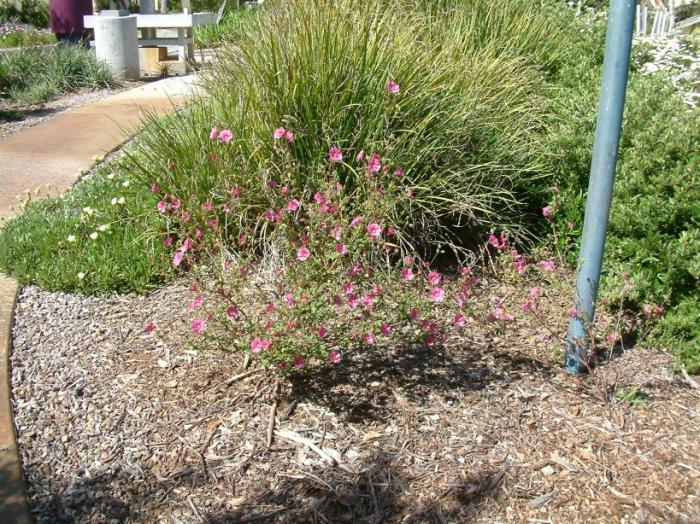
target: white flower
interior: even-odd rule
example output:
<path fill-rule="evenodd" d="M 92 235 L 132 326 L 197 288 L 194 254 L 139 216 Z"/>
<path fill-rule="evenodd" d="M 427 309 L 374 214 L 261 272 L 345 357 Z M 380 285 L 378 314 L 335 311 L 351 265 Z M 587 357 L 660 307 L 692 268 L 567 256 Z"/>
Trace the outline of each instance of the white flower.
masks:
<path fill-rule="evenodd" d="M 123 197 L 121 197 L 118 199 L 118 203 L 123 205 L 124 203 L 125 205 L 125 198 Z"/>
<path fill-rule="evenodd" d="M 95 232 L 93 232 L 89 235 L 92 240 L 96 240 L 98 238 L 98 234 L 95 230 Z"/>
<path fill-rule="evenodd" d="M 109 225 L 107 224 L 103 224 L 99 226 L 98 227 L 97 229 L 101 232 L 107 231 L 109 229 Z"/>
<path fill-rule="evenodd" d="M 68 242 L 75 242 L 76 240 L 76 239 L 75 235 L 72 234 L 68 236 L 67 239 Z"/>
<path fill-rule="evenodd" d="M 77 276 L 79 280 L 81 280 L 85 277 L 85 273 L 81 272 L 79 272 L 78 274 L 77 272 Z"/>
<path fill-rule="evenodd" d="M 111 173 L 107 175 L 107 179 L 111 180 L 113 179 L 115 175 L 112 173 Z"/>
<path fill-rule="evenodd" d="M 115 197 L 111 199 L 111 205 L 116 205 L 118 203 L 118 199 Z"/>
<path fill-rule="evenodd" d="M 87 214 L 89 216 L 93 216 L 91 215 L 95 212 L 94 211 L 91 207 L 84 207 L 83 210 L 83 212 Z"/>
<path fill-rule="evenodd" d="M 122 186 L 126 188 L 129 187 L 130 183 L 128 180 L 127 180 L 122 183 Z"/>

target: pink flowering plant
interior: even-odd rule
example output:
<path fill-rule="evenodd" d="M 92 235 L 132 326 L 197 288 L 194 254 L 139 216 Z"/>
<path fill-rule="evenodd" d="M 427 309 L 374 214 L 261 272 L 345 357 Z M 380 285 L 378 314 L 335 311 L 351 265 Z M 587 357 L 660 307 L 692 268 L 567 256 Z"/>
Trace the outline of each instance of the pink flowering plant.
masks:
<path fill-rule="evenodd" d="M 381 161 L 378 152 L 360 158 L 353 168 L 366 171 L 368 193 L 358 206 L 358 190 L 349 191 L 338 181 L 337 164 L 343 160 L 340 149 L 332 145 L 327 156 L 326 182 L 318 191 L 297 193 L 290 189 L 293 183 L 283 171 L 275 178 L 261 179 L 257 193 L 266 196 L 266 205 L 254 211 L 246 193 L 227 190 L 226 204 L 218 203 L 214 192 L 211 203 L 177 211 L 189 215 L 189 220 L 180 222 L 180 231 L 166 236 L 173 252 L 172 265 L 188 264 L 194 268 L 197 279 L 189 314 L 193 340 L 203 347 L 219 347 L 252 355 L 266 365 L 290 372 L 321 362 L 340 363 L 346 354 L 361 348 L 372 348 L 387 344 L 419 342 L 431 347 L 445 343 L 447 328 L 463 326 L 469 313 L 467 303 L 474 280 L 466 269 L 447 278 L 401 248 L 399 225 L 385 222 L 393 198 L 403 198 L 404 189 L 395 182 L 395 174 L 375 167 Z M 228 220 L 248 215 L 249 220 L 238 228 L 238 238 L 227 245 L 221 227 Z M 276 130 L 274 140 L 286 140 L 286 131 Z M 173 196 L 164 201 L 172 213 Z"/>

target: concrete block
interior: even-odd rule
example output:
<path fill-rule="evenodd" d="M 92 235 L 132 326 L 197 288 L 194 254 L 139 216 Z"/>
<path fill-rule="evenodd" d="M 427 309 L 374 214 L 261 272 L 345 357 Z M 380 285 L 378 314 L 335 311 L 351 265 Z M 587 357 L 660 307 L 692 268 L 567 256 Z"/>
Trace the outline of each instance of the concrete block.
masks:
<path fill-rule="evenodd" d="M 138 80 L 140 76 L 139 69 L 138 34 L 136 16 L 111 17 L 102 15 L 93 17 L 94 21 L 95 45 L 97 58 L 105 61 L 118 79 Z"/>

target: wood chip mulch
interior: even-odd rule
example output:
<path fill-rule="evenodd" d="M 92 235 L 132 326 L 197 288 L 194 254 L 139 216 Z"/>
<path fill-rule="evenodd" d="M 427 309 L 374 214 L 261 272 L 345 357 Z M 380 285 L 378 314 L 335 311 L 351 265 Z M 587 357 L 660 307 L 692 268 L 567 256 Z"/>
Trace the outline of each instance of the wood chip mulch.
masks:
<path fill-rule="evenodd" d="M 700 393 L 696 379 L 672 372 L 673 358 L 662 351 L 637 346 L 581 379 L 565 375 L 552 357 L 561 344 L 553 339 L 541 341 L 527 320 L 518 320 L 509 334 L 500 336 L 482 321 L 472 319 L 465 335 L 439 350 L 381 348 L 347 356 L 340 366 L 323 368 L 293 382 L 254 368 L 243 371 L 239 356 L 189 350 L 180 337 L 186 326 L 176 319 L 192 296 L 183 282 L 142 297 L 88 298 L 24 287 L 16 309 L 12 378 L 16 424 L 32 510 L 37 522 L 137 522 L 142 523 L 325 522 L 700 522 Z M 554 295 L 545 316 L 552 330 L 565 332 L 567 298 Z M 268 424 L 273 403 L 277 410 L 272 445 L 268 448 Z M 156 322 L 156 332 L 143 333 L 148 321 Z M 636 392 L 630 401 L 619 390 Z"/>

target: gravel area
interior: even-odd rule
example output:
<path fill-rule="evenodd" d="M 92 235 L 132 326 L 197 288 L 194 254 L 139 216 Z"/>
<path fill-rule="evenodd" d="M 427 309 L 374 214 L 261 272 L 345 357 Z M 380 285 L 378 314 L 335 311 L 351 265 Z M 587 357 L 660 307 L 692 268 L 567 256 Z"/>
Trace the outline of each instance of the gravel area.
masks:
<path fill-rule="evenodd" d="M 700 392 L 693 379 L 670 371 L 674 359 L 662 352 L 638 347 L 582 378 L 567 377 L 547 356 L 555 354 L 561 342 L 541 339 L 530 321 L 517 321 L 507 338 L 480 321 L 471 318 L 467 335 L 441 350 L 386 348 L 348 355 L 341 366 L 323 368 L 295 381 L 281 380 L 253 367 L 244 373 L 238 358 L 224 353 L 191 351 L 181 334 L 186 331 L 186 305 L 193 297 L 185 281 L 140 297 L 90 298 L 23 287 L 17 304 L 11 362 L 15 420 L 32 510 L 38 523 L 75 522 L 206 523 L 244 522 L 696 522 L 700 511 Z M 556 331 L 564 331 L 568 298 L 550 289 L 544 323 Z M 268 416 L 276 402 L 276 434 L 272 447 L 267 447 Z M 633 401 L 621 399 L 619 390 L 636 391 Z M 151 334 L 143 331 L 150 321 L 157 327 Z"/>
<path fill-rule="evenodd" d="M 68 94 L 39 105 L 22 106 L 14 105 L 7 107 L 0 104 L 0 112 L 5 111 L 17 115 L 10 118 L 0 116 L 0 138 L 13 135 L 65 112 L 96 102 L 118 93 L 143 85 L 144 82 L 124 82 L 119 87 L 99 89 L 83 89 L 74 93 Z"/>

